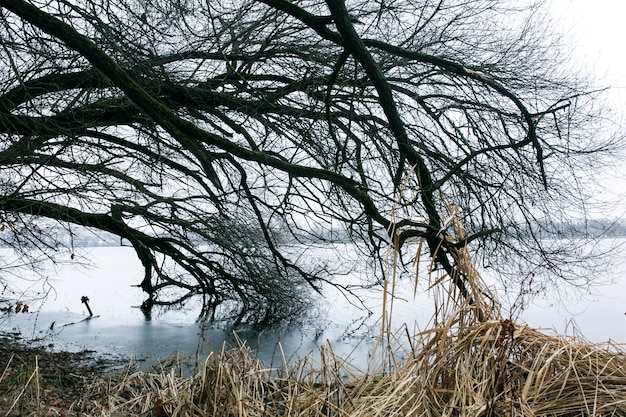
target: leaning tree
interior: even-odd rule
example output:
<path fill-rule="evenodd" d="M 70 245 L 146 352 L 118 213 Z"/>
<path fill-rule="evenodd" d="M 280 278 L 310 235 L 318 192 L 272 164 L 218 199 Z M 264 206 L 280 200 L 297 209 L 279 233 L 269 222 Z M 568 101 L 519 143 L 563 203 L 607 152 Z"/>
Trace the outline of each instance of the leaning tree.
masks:
<path fill-rule="evenodd" d="M 324 281 L 335 285 L 333 263 L 311 262 L 314 256 L 304 256 L 314 243 L 349 238 L 372 260 L 390 245 L 399 251 L 418 242 L 461 293 L 471 298 L 457 263 L 458 250 L 470 244 L 479 257 L 512 285 L 546 272 L 552 277 L 571 279 L 582 256 L 564 233 L 568 219 L 583 218 L 591 207 L 584 183 L 609 145 L 598 132 L 604 119 L 594 105 L 595 95 L 571 67 L 537 5 L 495 0 L 350 0 L 232 0 L 207 2 L 194 0 L 0 0 L 0 80 L 0 206 L 5 244 L 53 255 L 58 242 L 50 231 L 77 226 L 118 235 L 133 246 L 146 272 L 140 285 L 147 294 L 146 306 L 172 303 L 201 294 L 208 315 L 223 301 L 236 300 L 246 312 L 263 311 L 256 319 L 273 317 L 308 284 L 317 290 Z M 464 223 L 467 233 L 460 239 L 450 227 L 451 206 Z"/>

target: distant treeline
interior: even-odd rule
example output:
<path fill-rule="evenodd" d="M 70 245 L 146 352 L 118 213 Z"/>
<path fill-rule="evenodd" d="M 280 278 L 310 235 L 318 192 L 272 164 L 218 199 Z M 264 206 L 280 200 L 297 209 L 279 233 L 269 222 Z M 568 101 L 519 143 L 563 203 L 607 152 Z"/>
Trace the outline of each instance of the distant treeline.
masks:
<path fill-rule="evenodd" d="M 566 223 L 561 223 L 541 226 L 542 230 L 550 230 L 553 237 L 561 236 L 565 237 L 586 236 L 590 235 L 602 237 L 626 237 L 626 219 L 590 219 Z M 46 233 L 49 238 L 50 244 L 71 247 L 98 247 L 130 245 L 127 241 L 121 240 L 119 236 L 100 231 L 95 232 L 87 228 L 75 227 L 70 233 L 67 229 L 52 226 L 46 229 Z M 354 241 L 348 231 L 337 229 L 313 232 L 301 235 L 296 239 L 292 238 L 287 240 L 278 238 L 281 244 L 292 244 L 296 243 L 303 244 L 318 244 L 328 242 L 347 242 Z M 12 247 L 14 239 L 11 235 L 12 231 L 4 230 L 0 239 L 0 247 Z M 207 244 L 200 239 L 195 239 L 198 245 Z"/>
<path fill-rule="evenodd" d="M 626 237 L 626 219 L 589 219 L 567 223 L 555 224 L 548 228 L 560 232 L 564 235 L 571 236 L 582 236 L 615 237 Z"/>

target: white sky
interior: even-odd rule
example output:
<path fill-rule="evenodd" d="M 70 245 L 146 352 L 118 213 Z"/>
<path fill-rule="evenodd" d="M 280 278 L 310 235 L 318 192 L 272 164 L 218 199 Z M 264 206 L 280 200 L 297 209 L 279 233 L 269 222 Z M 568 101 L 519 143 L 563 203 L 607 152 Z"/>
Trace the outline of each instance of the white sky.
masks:
<path fill-rule="evenodd" d="M 615 118 L 615 122 L 626 127 L 626 23 L 626 0 L 546 0 L 558 31 L 565 34 L 564 41 L 572 46 L 571 55 L 576 62 L 580 62 L 584 69 L 595 81 L 595 86 L 610 87 L 607 98 L 613 106 L 611 110 Z M 598 177 L 598 185 L 603 188 L 596 193 L 597 200 L 608 203 L 599 213 L 600 217 L 604 216 L 626 218 L 626 164 L 621 164 L 607 169 L 598 168 L 602 174 Z M 621 131 L 626 131 L 622 126 Z"/>
<path fill-rule="evenodd" d="M 614 87 L 611 93 L 619 103 L 621 109 L 620 114 L 626 106 L 626 25 L 624 21 L 626 17 L 626 1 L 622 0 L 548 0 L 556 23 L 562 25 L 562 30 L 566 36 L 566 41 L 570 40 L 574 48 L 572 52 L 573 56 L 579 56 L 601 85 L 606 85 Z"/>

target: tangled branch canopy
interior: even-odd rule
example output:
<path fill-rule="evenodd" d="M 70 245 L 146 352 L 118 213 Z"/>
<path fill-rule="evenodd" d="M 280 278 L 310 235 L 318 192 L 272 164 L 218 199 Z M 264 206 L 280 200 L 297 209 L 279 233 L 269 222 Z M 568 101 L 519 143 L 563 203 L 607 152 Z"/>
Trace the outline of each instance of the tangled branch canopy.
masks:
<path fill-rule="evenodd" d="M 118 235 L 132 244 L 146 271 L 141 286 L 148 294 L 147 305 L 172 303 L 202 293 L 209 314 L 224 300 L 237 300 L 247 307 L 262 304 L 271 317 L 282 302 L 292 299 L 302 285 L 333 282 L 333 271 L 323 263 L 300 262 L 312 243 L 331 240 L 334 233 L 357 243 L 372 257 L 391 244 L 399 250 L 419 240 L 463 293 L 464 279 L 455 266 L 455 251 L 473 241 L 477 253 L 503 269 L 502 259 L 517 260 L 529 271 L 547 270 L 566 277 L 569 254 L 547 242 L 567 215 L 584 208 L 584 189 L 576 186 L 606 144 L 588 133 L 598 130 L 587 85 L 563 64 L 558 40 L 549 34 L 537 8 L 493 0 L 449 1 L 236 0 L 213 2 L 190 0 L 122 0 L 48 1 L 0 0 L 0 141 L 0 207 L 6 244 L 52 252 L 56 241 L 40 224 L 78 225 Z M 450 235 L 445 215 L 451 203 L 458 208 L 469 234 L 461 242 Z"/>

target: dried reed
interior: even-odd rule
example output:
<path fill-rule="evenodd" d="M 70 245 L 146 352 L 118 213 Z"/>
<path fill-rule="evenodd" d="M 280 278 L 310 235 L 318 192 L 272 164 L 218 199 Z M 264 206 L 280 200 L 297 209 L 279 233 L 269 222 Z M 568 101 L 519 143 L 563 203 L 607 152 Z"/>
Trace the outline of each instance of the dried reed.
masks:
<path fill-rule="evenodd" d="M 456 332 L 448 325 L 414 335 L 413 348 L 405 351 L 392 369 L 364 374 L 356 372 L 340 358 L 334 355 L 329 345 L 323 346 L 320 364 L 307 357 L 298 363 L 276 369 L 265 368 L 246 345 L 224 348 L 206 358 L 202 370 L 190 377 L 174 370 L 129 372 L 109 376 L 88 385 L 83 398 L 65 412 L 107 416 L 137 415 L 177 417 L 181 416 L 360 416 L 603 416 L 626 415 L 626 351 L 618 345 L 588 343 L 580 338 L 550 335 L 504 320 L 489 320 Z"/>
<path fill-rule="evenodd" d="M 430 328 L 413 335 L 384 330 L 378 349 L 380 368 L 361 373 L 333 352 L 329 344 L 323 346 L 319 363 L 308 357 L 299 362 L 272 369 L 266 368 L 245 344 L 232 347 L 226 346 L 208 356 L 194 376 L 184 376 L 176 360 L 160 369 L 120 373 L 85 384 L 84 396 L 65 411 L 51 407 L 31 408 L 32 414 L 71 415 L 185 417 L 192 416 L 248 417 L 275 416 L 347 417 L 428 416 L 508 416 L 626 416 L 626 348 L 616 344 L 592 344 L 579 337 L 548 334 L 501 318 L 499 307 L 474 268 L 468 250 L 461 247 L 453 256 L 472 294 L 472 300 L 462 300 L 452 289 L 445 290 L 445 276 L 429 273 L 431 289 L 440 291 Z M 465 234 L 453 207 L 446 226 L 452 227 L 459 239 Z"/>

